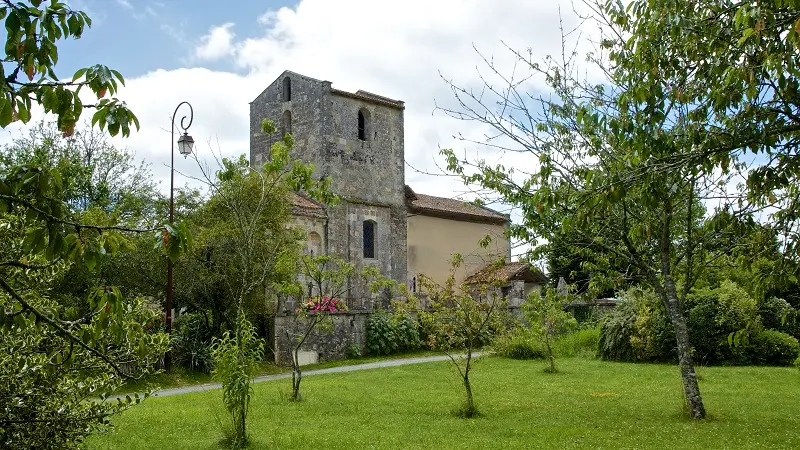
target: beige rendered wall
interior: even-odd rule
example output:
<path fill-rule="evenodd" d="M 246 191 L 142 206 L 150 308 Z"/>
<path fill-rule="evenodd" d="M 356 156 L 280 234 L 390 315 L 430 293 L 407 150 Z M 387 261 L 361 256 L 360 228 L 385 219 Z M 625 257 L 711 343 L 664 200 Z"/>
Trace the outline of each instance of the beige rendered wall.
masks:
<path fill-rule="evenodd" d="M 488 224 L 440 218 L 422 215 L 408 216 L 407 246 L 409 287 L 413 277 L 423 273 L 438 283 L 444 283 L 450 273 L 450 260 L 453 253 L 461 253 L 464 258 L 464 263 L 456 273 L 456 281 L 460 282 L 465 278 L 500 258 L 509 260 L 510 254 L 509 240 L 504 234 L 506 230 L 506 224 Z M 479 242 L 487 235 L 491 235 L 492 241 L 487 248 L 480 247 Z"/>

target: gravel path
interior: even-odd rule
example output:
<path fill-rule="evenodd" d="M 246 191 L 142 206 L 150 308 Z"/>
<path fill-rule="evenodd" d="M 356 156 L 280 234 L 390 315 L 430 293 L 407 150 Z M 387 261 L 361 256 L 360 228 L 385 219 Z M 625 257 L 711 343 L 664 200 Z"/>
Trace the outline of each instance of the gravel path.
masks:
<path fill-rule="evenodd" d="M 303 377 L 315 375 L 356 371 L 423 363 L 449 360 L 447 356 L 441 355 L 439 356 L 434 356 L 411 358 L 387 360 L 378 362 L 313 370 L 303 371 Z M 221 385 L 217 383 L 209 383 L 205 384 L 165 389 L 156 392 L 151 396 L 158 397 L 163 397 L 210 390 L 221 388 Z M 259 376 L 254 379 L 255 383 L 274 380 L 290 378 L 292 373 L 284 373 L 282 374 Z M 475 352 L 472 357 L 478 357 L 481 353 Z"/>

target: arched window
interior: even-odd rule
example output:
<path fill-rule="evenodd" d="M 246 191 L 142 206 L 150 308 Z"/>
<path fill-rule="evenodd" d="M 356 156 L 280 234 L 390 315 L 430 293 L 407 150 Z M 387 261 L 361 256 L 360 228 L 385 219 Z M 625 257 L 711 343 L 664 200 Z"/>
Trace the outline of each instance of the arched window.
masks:
<path fill-rule="evenodd" d="M 283 80 L 282 98 L 284 102 L 291 101 L 291 81 L 289 77 L 285 77 Z"/>
<path fill-rule="evenodd" d="M 287 109 L 283 114 L 281 124 L 281 139 L 286 133 L 292 134 L 292 113 Z"/>
<path fill-rule="evenodd" d="M 368 113 L 364 109 L 360 109 L 358 113 L 358 139 L 363 141 L 367 141 L 368 131 Z"/>
<path fill-rule="evenodd" d="M 376 222 L 371 220 L 367 220 L 363 222 L 363 258 L 375 258 L 375 244 Z"/>

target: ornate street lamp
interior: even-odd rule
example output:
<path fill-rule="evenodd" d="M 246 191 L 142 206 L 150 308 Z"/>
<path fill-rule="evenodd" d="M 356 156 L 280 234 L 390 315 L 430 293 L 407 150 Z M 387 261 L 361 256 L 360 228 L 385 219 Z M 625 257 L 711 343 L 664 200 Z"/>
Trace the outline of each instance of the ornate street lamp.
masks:
<path fill-rule="evenodd" d="M 180 154 L 186 158 L 192 151 L 194 140 L 187 132 L 193 121 L 193 109 L 190 103 L 184 101 L 179 103 L 174 112 L 172 117 L 171 130 L 171 174 L 169 222 L 172 226 L 174 218 L 174 168 L 175 140 L 174 136 L 175 130 L 175 120 L 177 113 L 181 106 L 185 105 L 189 106 L 188 124 L 186 124 L 187 116 L 183 116 L 180 122 L 180 126 L 183 132 L 177 141 Z M 173 267 L 172 260 L 168 257 L 167 280 L 167 290 L 166 313 L 165 321 L 167 334 L 171 336 L 172 328 L 173 290 Z M 165 371 L 169 373 L 171 370 L 171 350 L 165 354 L 164 365 Z"/>

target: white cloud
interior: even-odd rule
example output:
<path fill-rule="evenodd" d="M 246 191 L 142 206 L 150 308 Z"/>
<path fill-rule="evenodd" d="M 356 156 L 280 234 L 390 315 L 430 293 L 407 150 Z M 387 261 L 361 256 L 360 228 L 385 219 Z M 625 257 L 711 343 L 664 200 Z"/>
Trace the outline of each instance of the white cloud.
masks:
<path fill-rule="evenodd" d="M 233 42 L 235 35 L 232 31 L 234 23 L 226 23 L 226 24 L 211 27 L 208 34 L 200 38 L 200 44 L 194 49 L 194 56 L 201 61 L 212 61 L 220 59 L 233 54 Z"/>
<path fill-rule="evenodd" d="M 440 77 L 440 73 L 460 86 L 478 88 L 482 85 L 476 66 L 492 83 L 498 80 L 490 75 L 473 46 L 492 59 L 504 74 L 512 72 L 516 60 L 504 45 L 524 51 L 531 47 L 535 62 L 549 54 L 560 55 L 559 3 L 548 0 L 507 0 L 501 3 L 475 0 L 409 0 L 401 2 L 379 2 L 368 0 L 301 0 L 296 7 L 269 10 L 249 24 L 237 24 L 240 32 L 251 25 L 258 31 L 237 37 L 230 22 L 212 26 L 187 57 L 187 63 L 200 64 L 230 57 L 238 72 L 189 68 L 169 71 L 159 70 L 129 80 L 121 94 L 141 120 L 142 130 L 123 142 L 151 163 L 165 190 L 169 187 L 170 118 L 176 105 L 185 99 L 193 103 L 195 115 L 191 131 L 201 155 L 208 155 L 209 140 L 228 156 L 249 152 L 249 103 L 285 69 L 333 82 L 336 88 L 353 91 L 361 89 L 405 101 L 405 159 L 415 167 L 436 173 L 439 148 L 454 148 L 522 169 L 535 164 L 534 159 L 499 154 L 457 142 L 451 137 L 460 133 L 479 139 L 486 131 L 474 123 L 458 121 L 435 111 L 435 103 L 454 106 L 453 95 Z M 457 180 L 423 175 L 407 168 L 405 181 L 419 192 L 450 197 L 467 189 Z M 565 30 L 570 30 L 577 21 L 568 2 L 561 0 Z M 175 159 L 176 170 L 197 174 L 194 163 L 179 157 Z M 528 82 L 531 90 L 542 86 L 541 80 Z M 178 176 L 175 185 L 183 185 L 188 179 Z"/>

